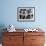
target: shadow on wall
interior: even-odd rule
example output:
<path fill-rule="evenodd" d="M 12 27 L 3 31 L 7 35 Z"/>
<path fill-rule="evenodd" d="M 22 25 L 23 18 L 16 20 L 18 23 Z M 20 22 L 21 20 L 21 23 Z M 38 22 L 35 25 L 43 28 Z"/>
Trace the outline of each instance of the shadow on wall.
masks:
<path fill-rule="evenodd" d="M 4 24 L 0 24 L 0 43 L 2 43 L 2 36 L 4 35 L 1 33 L 7 31 L 3 29 L 6 28 Z"/>

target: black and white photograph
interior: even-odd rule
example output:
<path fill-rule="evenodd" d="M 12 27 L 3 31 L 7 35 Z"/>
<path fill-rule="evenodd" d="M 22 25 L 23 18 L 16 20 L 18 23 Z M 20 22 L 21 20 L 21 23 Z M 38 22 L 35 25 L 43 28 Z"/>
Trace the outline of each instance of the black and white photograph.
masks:
<path fill-rule="evenodd" d="M 17 10 L 17 20 L 20 21 L 26 21 L 24 22 L 28 21 L 26 22 L 31 21 L 35 21 L 35 7 L 18 7 Z"/>

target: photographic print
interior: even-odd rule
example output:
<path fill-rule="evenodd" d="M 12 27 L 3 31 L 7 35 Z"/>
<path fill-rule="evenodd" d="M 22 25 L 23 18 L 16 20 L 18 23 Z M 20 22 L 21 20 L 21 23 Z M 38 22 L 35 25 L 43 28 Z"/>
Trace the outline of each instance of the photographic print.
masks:
<path fill-rule="evenodd" d="M 18 7 L 17 10 L 17 20 L 19 21 L 23 21 L 25 22 L 28 21 L 26 22 L 31 21 L 35 21 L 35 7 Z"/>

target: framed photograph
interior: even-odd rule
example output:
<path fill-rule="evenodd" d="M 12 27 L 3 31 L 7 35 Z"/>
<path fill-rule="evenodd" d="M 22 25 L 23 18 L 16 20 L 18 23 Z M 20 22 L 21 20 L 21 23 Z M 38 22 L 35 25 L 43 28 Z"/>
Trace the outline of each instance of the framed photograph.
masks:
<path fill-rule="evenodd" d="M 30 21 L 28 22 L 35 21 L 35 7 L 18 7 L 17 10 L 17 21 L 26 22 L 27 22 Z"/>

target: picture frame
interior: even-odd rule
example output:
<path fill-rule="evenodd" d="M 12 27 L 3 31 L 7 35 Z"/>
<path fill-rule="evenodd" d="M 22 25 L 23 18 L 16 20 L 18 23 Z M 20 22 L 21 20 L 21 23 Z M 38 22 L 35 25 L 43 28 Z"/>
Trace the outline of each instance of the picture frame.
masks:
<path fill-rule="evenodd" d="M 35 7 L 18 7 L 17 10 L 17 21 L 24 22 L 34 22 L 35 20 Z"/>

